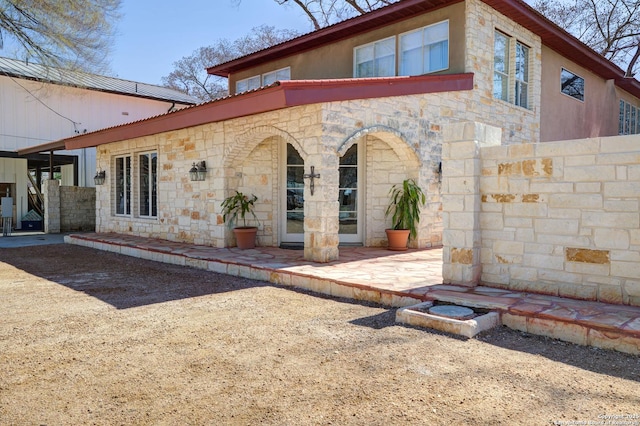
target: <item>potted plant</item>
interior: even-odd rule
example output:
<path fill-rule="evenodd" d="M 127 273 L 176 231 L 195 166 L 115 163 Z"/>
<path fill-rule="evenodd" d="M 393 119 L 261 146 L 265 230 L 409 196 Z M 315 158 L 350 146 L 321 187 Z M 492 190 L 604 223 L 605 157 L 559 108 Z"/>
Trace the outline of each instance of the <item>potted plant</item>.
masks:
<path fill-rule="evenodd" d="M 413 179 L 405 179 L 401 185 L 397 184 L 392 187 L 389 192 L 390 199 L 389 204 L 385 212 L 385 217 L 392 216 L 392 228 L 386 230 L 390 250 L 407 250 L 408 243 L 409 239 L 415 238 L 417 234 L 417 230 L 416 226 L 420 219 L 420 209 L 426 202 L 426 197 L 422 190 Z"/>
<path fill-rule="evenodd" d="M 243 249 L 247 249 L 254 248 L 256 239 L 257 230 L 257 226 L 247 226 L 247 214 L 251 214 L 256 221 L 258 221 L 254 211 L 254 204 L 258 197 L 253 194 L 250 196 L 235 190 L 235 194 L 226 198 L 221 205 L 223 216 L 223 220 L 232 226 L 238 222 L 238 218 L 242 220 L 242 226 L 235 226 L 233 230 L 235 235 L 238 248 Z"/>

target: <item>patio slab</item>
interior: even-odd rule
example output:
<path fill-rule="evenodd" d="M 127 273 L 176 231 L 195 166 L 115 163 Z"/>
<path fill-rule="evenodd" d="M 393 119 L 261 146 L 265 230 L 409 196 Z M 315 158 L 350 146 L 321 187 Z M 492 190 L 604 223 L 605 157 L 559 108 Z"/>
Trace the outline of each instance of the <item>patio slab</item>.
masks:
<path fill-rule="evenodd" d="M 305 261 L 302 250 L 290 250 L 273 247 L 258 247 L 250 250 L 196 246 L 184 243 L 107 233 L 85 233 L 66 236 L 64 242 L 156 261 L 193 267 L 231 275 L 271 282 L 280 285 L 298 287 L 333 296 L 373 302 L 392 307 L 400 308 L 428 301 L 440 301 L 471 307 L 489 309 L 499 313 L 502 324 L 517 330 L 551 337 L 575 343 L 617 350 L 640 355 L 640 307 L 616 305 L 479 286 L 473 288 L 442 284 L 442 248 L 412 249 L 405 252 L 393 252 L 382 248 L 340 247 L 340 260 L 324 264 Z"/>

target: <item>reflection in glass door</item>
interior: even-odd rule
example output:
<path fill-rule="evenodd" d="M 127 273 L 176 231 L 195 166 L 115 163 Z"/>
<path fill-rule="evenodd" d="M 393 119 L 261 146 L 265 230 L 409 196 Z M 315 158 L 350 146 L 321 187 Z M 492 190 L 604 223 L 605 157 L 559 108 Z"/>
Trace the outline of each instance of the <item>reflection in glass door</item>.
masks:
<path fill-rule="evenodd" d="M 286 178 L 285 199 L 286 205 L 285 222 L 283 227 L 282 240 L 283 243 L 304 241 L 304 182 L 303 178 L 304 172 L 304 161 L 297 151 L 291 144 L 287 144 L 286 151 Z"/>
<path fill-rule="evenodd" d="M 358 163 L 359 158 L 358 145 L 354 143 L 340 159 L 339 170 L 339 235 L 340 243 L 360 243 L 362 231 L 361 221 L 359 216 L 360 212 L 360 200 L 358 188 L 359 178 L 359 170 Z"/>

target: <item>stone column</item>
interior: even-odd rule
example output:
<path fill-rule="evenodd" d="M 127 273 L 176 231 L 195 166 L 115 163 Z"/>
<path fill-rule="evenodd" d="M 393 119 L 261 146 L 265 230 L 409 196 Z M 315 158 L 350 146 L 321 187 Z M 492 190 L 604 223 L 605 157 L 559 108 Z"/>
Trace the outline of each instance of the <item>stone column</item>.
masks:
<path fill-rule="evenodd" d="M 43 184 L 43 191 L 45 215 L 44 216 L 44 233 L 60 233 L 61 229 L 61 223 L 60 186 L 58 180 L 46 180 Z"/>
<path fill-rule="evenodd" d="M 480 151 L 482 147 L 501 145 L 501 129 L 475 122 L 447 124 L 443 128 L 442 173 L 443 243 L 443 282 L 473 287 L 479 284 L 482 268 L 480 257 L 481 241 L 480 210 L 481 206 L 480 181 L 482 168 Z"/>
<path fill-rule="evenodd" d="M 310 178 L 305 178 L 304 200 L 305 204 L 304 237 L 304 259 L 315 262 L 326 263 L 338 259 L 339 255 L 338 245 L 339 241 L 338 228 L 339 205 L 338 200 L 338 184 L 339 176 L 337 159 L 330 156 L 312 155 L 305 162 L 305 174 L 311 174 L 311 166 L 315 166 L 313 171 L 321 176 L 314 179 L 314 194 L 311 196 Z"/>

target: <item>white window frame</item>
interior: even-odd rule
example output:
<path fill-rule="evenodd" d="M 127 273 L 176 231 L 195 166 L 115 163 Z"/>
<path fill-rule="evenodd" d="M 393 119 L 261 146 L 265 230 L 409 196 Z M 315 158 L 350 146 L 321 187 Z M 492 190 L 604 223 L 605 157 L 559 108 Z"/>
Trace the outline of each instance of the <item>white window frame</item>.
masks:
<path fill-rule="evenodd" d="M 450 30 L 449 19 L 442 21 L 419 28 L 400 34 L 399 37 L 398 47 L 399 51 L 399 75 L 421 75 L 433 73 L 449 69 L 450 37 Z M 402 48 L 403 42 L 403 38 L 408 36 L 420 32 L 422 40 L 421 47 L 421 74 L 409 74 L 404 68 L 404 56 L 406 51 Z M 444 67 L 425 70 L 425 52 L 431 47 L 443 42 L 446 41 L 446 63 Z M 443 38 L 431 40 L 425 40 L 428 29 L 446 24 L 446 38 Z"/>
<path fill-rule="evenodd" d="M 241 93 L 260 88 L 260 75 L 256 75 L 258 76 L 254 76 L 240 80 L 236 82 L 236 93 Z"/>
<path fill-rule="evenodd" d="M 636 106 L 622 99 L 620 101 L 619 126 L 619 135 L 640 134 L 640 106 Z"/>
<path fill-rule="evenodd" d="M 286 67 L 280 69 L 262 74 L 262 86 L 266 86 L 272 84 L 277 81 L 283 81 L 290 80 L 291 76 L 290 67 Z"/>
<path fill-rule="evenodd" d="M 159 160 L 158 151 L 155 150 L 151 151 L 139 152 L 136 154 L 137 164 L 136 163 L 138 175 L 137 183 L 138 213 L 138 218 L 156 219 L 158 216 L 158 201 L 159 197 L 158 192 L 158 180 Z M 146 156 L 150 156 L 150 165 L 152 164 L 153 154 L 156 158 L 156 166 L 155 173 L 151 174 L 149 186 L 148 203 L 149 201 L 149 215 L 142 214 L 142 193 L 141 180 L 143 176 L 141 167 L 142 167 L 141 157 Z M 153 188 L 154 183 L 156 190 L 155 205 L 156 215 L 153 214 L 154 207 Z"/>
<path fill-rule="evenodd" d="M 494 98 L 510 103 L 521 108 L 530 109 L 530 102 L 529 102 L 531 90 L 530 78 L 531 70 L 531 54 L 532 48 L 528 45 L 515 37 L 511 36 L 495 27 L 493 49 L 494 54 L 493 71 L 493 80 L 492 89 Z M 496 70 L 496 46 L 497 36 L 503 36 L 506 40 L 507 54 L 505 58 L 505 69 L 507 72 Z M 526 80 L 520 77 L 517 69 L 519 65 L 518 50 L 521 47 L 526 49 Z M 506 93 L 501 93 L 500 96 L 496 96 L 496 77 L 501 77 L 503 82 L 506 76 Z M 525 92 L 524 102 L 522 95 L 523 89 Z"/>
<path fill-rule="evenodd" d="M 395 76 L 397 67 L 397 49 L 396 36 L 391 36 L 369 43 L 358 46 L 355 47 L 353 51 L 353 74 L 354 78 L 365 78 L 389 76 Z M 383 55 L 378 58 L 376 46 L 381 46 L 384 42 L 388 42 L 393 41 L 393 52 L 391 56 L 393 56 L 393 72 L 389 75 L 385 74 L 380 76 L 379 70 L 376 67 L 376 61 L 384 57 Z M 373 59 L 372 59 L 374 66 L 373 75 L 363 76 L 362 77 L 358 75 L 358 54 L 357 52 L 366 48 L 373 48 Z"/>
<path fill-rule="evenodd" d="M 560 92 L 564 95 L 578 101 L 583 102 L 586 94 L 586 83 L 584 78 L 573 72 L 564 67 L 561 68 L 560 81 Z M 562 81 L 562 77 L 564 72 L 571 74 L 571 75 L 580 79 L 583 81 L 582 88 L 582 92 L 581 94 L 582 98 L 577 97 L 568 93 L 563 92 Z"/>
<path fill-rule="evenodd" d="M 132 183 L 133 177 L 133 157 L 129 154 L 121 155 L 114 157 L 114 195 L 115 193 L 114 200 L 115 205 L 114 214 L 117 216 L 124 216 L 128 217 L 132 216 L 133 208 L 133 195 L 132 197 L 133 187 Z M 125 180 L 123 184 L 124 199 L 123 212 L 119 212 L 119 201 L 118 192 L 119 188 L 118 175 L 118 160 L 123 160 L 124 172 Z M 126 166 L 127 159 L 129 162 L 129 170 L 127 175 Z M 128 192 L 127 189 L 127 184 L 126 179 L 128 179 Z M 128 203 L 128 212 L 126 207 Z"/>

